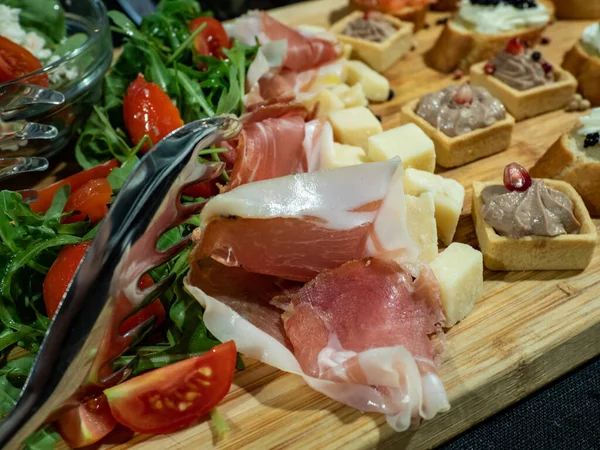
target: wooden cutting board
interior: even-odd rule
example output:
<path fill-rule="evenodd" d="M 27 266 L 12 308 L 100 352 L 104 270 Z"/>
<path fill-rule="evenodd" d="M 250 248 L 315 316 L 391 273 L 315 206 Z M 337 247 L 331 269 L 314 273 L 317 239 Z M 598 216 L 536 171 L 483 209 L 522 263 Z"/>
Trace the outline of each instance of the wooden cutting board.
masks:
<path fill-rule="evenodd" d="M 203 449 L 207 448 L 240 449 L 244 448 L 265 449 L 286 448 L 329 449 L 399 448 L 422 449 L 438 445 L 569 371 L 600 353 L 600 248 L 585 272 L 494 272 L 486 270 L 483 296 L 469 317 L 447 332 L 446 351 L 441 373 L 452 406 L 451 410 L 424 424 L 416 431 L 396 433 L 387 425 L 383 415 L 365 414 L 338 403 L 310 389 L 301 378 L 246 358 L 247 369 L 236 374 L 231 391 L 219 407 L 232 429 L 220 443 L 216 441 L 210 423 L 206 421 L 184 431 L 156 437 L 129 434 L 119 431 L 110 436 L 110 447 L 145 449 Z M 559 111 L 517 124 L 510 150 L 443 174 L 462 183 L 468 190 L 455 241 L 476 245 L 477 241 L 470 215 L 471 181 L 499 178 L 506 163 L 517 161 L 528 167 L 564 132 L 571 129 L 579 114 Z M 425 67 L 421 56 L 433 43 L 442 28 L 436 21 L 448 15 L 431 13 L 427 20 L 429 27 L 418 33 L 415 39 L 416 49 L 386 73 L 396 94 L 392 101 L 371 108 L 383 117 L 384 129 L 399 125 L 399 108 L 408 101 L 453 82 L 451 75 L 442 75 Z M 346 0 L 318 0 L 275 10 L 274 16 L 291 25 L 306 24 L 328 26 L 331 18 L 344 15 Z M 552 41 L 542 48 L 545 57 L 556 64 L 560 64 L 563 54 L 577 41 L 588 22 L 561 22 L 551 25 L 546 34 Z"/>

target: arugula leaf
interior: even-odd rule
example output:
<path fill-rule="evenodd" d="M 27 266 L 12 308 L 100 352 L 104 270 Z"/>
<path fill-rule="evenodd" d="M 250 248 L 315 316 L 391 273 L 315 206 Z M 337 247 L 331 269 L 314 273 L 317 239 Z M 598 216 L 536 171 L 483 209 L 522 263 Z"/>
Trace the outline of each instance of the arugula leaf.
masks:
<path fill-rule="evenodd" d="M 135 167 L 139 162 L 139 158 L 133 154 L 129 159 L 122 163 L 120 167 L 116 168 L 108 175 L 107 179 L 114 193 L 118 192 Z"/>
<path fill-rule="evenodd" d="M 14 406 L 19 395 L 21 390 L 19 387 L 15 387 L 8 379 L 7 375 L 2 375 L 0 378 L 0 415 L 4 415 L 9 413 Z"/>
<path fill-rule="evenodd" d="M 217 106 L 216 113 L 217 115 L 230 113 L 234 113 L 237 109 L 241 101 L 243 95 L 239 87 L 238 83 L 231 83 L 229 90 L 225 94 L 220 96 L 219 102 Z M 237 68 L 234 66 L 230 66 L 230 80 L 237 80 Z"/>
<path fill-rule="evenodd" d="M 116 26 L 116 31 L 120 32 L 135 39 L 142 41 L 144 41 L 145 37 L 143 33 L 139 32 L 136 26 L 126 15 L 119 11 L 114 10 L 108 12 L 108 15 L 115 24 Z"/>
<path fill-rule="evenodd" d="M 61 440 L 60 435 L 56 432 L 52 426 L 48 425 L 43 428 L 37 431 L 28 437 L 24 442 L 25 445 L 24 450 L 54 450 L 55 446 Z"/>

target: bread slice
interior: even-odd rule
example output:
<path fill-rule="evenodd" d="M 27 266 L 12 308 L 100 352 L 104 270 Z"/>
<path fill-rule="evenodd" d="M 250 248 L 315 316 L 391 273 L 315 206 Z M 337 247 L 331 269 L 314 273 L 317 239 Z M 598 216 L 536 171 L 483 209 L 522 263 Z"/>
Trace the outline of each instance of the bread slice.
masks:
<path fill-rule="evenodd" d="M 563 135 L 551 146 L 530 171 L 531 176 L 537 178 L 552 178 L 565 181 L 572 185 L 581 196 L 592 217 L 600 217 L 600 152 L 597 146 L 583 149 L 583 136 L 578 135 L 575 129 Z"/>
<path fill-rule="evenodd" d="M 412 6 L 408 6 L 396 11 L 391 11 L 380 9 L 381 12 L 392 15 L 403 21 L 413 23 L 415 32 L 419 30 L 423 27 L 428 9 L 427 3 L 422 5 Z M 357 10 L 367 11 L 368 10 L 377 10 L 377 8 L 373 5 L 366 4 L 355 0 L 350 0 L 349 5 L 350 11 Z"/>
<path fill-rule="evenodd" d="M 504 48 L 511 38 L 520 38 L 532 46 L 539 40 L 547 25 L 539 27 L 530 27 L 494 35 L 482 34 L 468 29 L 455 20 L 449 20 L 445 26 L 442 32 L 433 46 L 424 56 L 426 64 L 432 68 L 441 72 L 448 73 L 456 69 L 460 69 L 466 72 L 474 64 L 491 58 Z M 553 5 L 547 1 L 539 1 L 553 12 Z"/>
<path fill-rule="evenodd" d="M 594 106 L 600 105 L 600 57 L 589 54 L 579 41 L 574 47 L 565 54 L 564 59 L 562 63 L 562 67 L 574 75 L 578 82 L 578 90 L 584 98 L 588 99 Z"/>
<path fill-rule="evenodd" d="M 600 1 L 596 0 L 554 0 L 557 18 L 563 19 L 600 20 Z"/>

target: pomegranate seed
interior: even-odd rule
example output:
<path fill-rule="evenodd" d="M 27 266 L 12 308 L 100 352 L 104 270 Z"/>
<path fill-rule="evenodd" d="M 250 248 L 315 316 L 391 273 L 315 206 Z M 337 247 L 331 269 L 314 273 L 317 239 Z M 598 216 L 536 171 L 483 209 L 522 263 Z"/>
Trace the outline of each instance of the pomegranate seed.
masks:
<path fill-rule="evenodd" d="M 460 105 L 471 104 L 473 100 L 473 92 L 471 87 L 468 83 L 464 83 L 459 86 L 453 98 L 455 103 Z"/>
<path fill-rule="evenodd" d="M 553 69 L 553 67 L 549 62 L 545 61 L 543 62 L 542 63 L 542 67 L 544 71 L 546 74 L 551 72 Z"/>
<path fill-rule="evenodd" d="M 503 177 L 504 186 L 510 191 L 517 191 L 522 192 L 527 190 L 532 184 L 532 180 L 527 170 L 522 166 L 517 163 L 512 162 L 505 167 Z"/>
<path fill-rule="evenodd" d="M 489 62 L 484 66 L 484 72 L 489 75 L 493 75 L 495 73 L 496 69 L 495 65 L 493 63 Z"/>
<path fill-rule="evenodd" d="M 519 38 L 512 38 L 507 44 L 505 50 L 508 53 L 513 55 L 517 55 L 523 53 L 525 50 L 525 45 L 523 41 Z"/>
<path fill-rule="evenodd" d="M 458 69 L 454 72 L 453 77 L 456 81 L 457 80 L 461 79 L 464 75 L 463 71 L 459 69 Z"/>

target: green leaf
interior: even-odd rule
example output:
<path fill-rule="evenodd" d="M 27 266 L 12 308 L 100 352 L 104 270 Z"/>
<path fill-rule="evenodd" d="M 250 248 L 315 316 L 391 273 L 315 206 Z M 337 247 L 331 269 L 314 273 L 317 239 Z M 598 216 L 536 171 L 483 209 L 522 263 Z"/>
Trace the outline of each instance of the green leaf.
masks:
<path fill-rule="evenodd" d="M 139 162 L 139 158 L 136 156 L 132 156 L 121 165 L 121 167 L 116 168 L 109 174 L 107 178 L 112 188 L 113 192 L 118 192 L 135 167 Z"/>
<path fill-rule="evenodd" d="M 0 4 L 4 4 L 12 7 L 22 9 L 19 17 L 20 25 L 24 28 L 37 31 L 54 42 L 50 42 L 55 45 L 61 42 L 65 38 L 67 29 L 65 13 L 59 1 L 55 0 L 1 0 Z"/>
<path fill-rule="evenodd" d="M 235 113 L 238 107 L 242 101 L 242 91 L 240 91 L 239 86 L 236 82 L 232 82 L 229 89 L 226 94 L 221 96 L 219 102 L 217 106 L 216 113 L 218 115 L 222 114 Z M 237 70 L 235 66 L 230 66 L 230 80 L 237 81 Z"/>
<path fill-rule="evenodd" d="M 124 14 L 119 11 L 114 10 L 108 12 L 108 15 L 116 26 L 117 26 L 122 33 L 128 36 L 141 41 L 145 41 L 145 37 L 143 33 L 139 32 L 135 24 Z"/>
<path fill-rule="evenodd" d="M 171 80 L 171 76 L 165 65 L 158 54 L 152 48 L 140 46 L 139 48 L 146 54 L 148 63 L 145 73 L 146 79 L 159 85 L 163 91 L 168 93 Z"/>
<path fill-rule="evenodd" d="M 55 56 L 62 57 L 68 54 L 81 47 L 86 42 L 88 38 L 87 34 L 83 33 L 76 33 L 70 36 L 69 36 L 59 44 L 54 53 Z"/>
<path fill-rule="evenodd" d="M 205 115 L 209 117 L 214 116 L 214 111 L 208 103 L 200 87 L 197 82 L 193 81 L 183 72 L 177 72 L 176 75 L 178 81 L 185 94 L 185 96 L 189 105 L 196 105 L 201 107 Z M 195 119 L 202 118 L 200 116 Z"/>
<path fill-rule="evenodd" d="M 14 386 L 8 379 L 6 375 L 2 375 L 4 376 L 0 376 L 0 416 L 2 416 L 9 413 L 16 403 L 16 401 L 20 393 L 20 388 Z"/>
<path fill-rule="evenodd" d="M 28 437 L 24 442 L 25 445 L 24 450 L 54 450 L 57 443 L 61 440 L 60 435 L 56 432 L 52 426 L 48 425 L 43 428 L 37 431 Z"/>
<path fill-rule="evenodd" d="M 50 207 L 46 213 L 46 220 L 51 219 L 58 216 L 61 216 L 70 194 L 70 185 L 67 184 L 58 189 L 54 196 Z"/>

